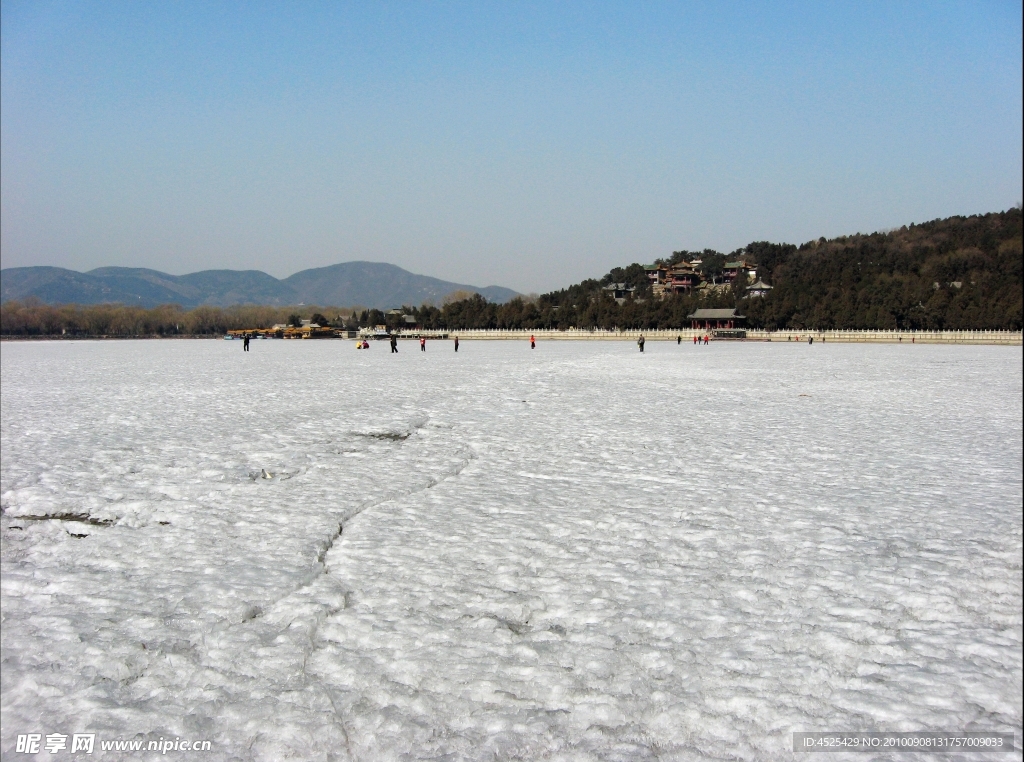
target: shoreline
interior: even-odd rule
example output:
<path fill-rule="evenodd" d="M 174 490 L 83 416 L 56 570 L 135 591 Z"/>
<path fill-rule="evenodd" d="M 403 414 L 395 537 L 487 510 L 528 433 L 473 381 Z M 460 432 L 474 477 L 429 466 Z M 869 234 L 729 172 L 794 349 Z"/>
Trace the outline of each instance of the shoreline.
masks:
<path fill-rule="evenodd" d="M 1022 346 L 1022 331 L 908 331 L 860 330 L 786 330 L 774 331 L 738 329 L 744 336 L 715 336 L 712 329 L 687 329 L 628 330 L 618 331 L 548 331 L 544 330 L 526 331 L 467 330 L 458 332 L 459 340 L 528 340 L 532 334 L 539 340 L 605 340 L 636 341 L 642 334 L 646 341 L 676 341 L 680 336 L 683 342 L 692 342 L 694 336 L 708 335 L 711 341 L 756 342 L 805 342 L 810 338 L 823 343 L 889 343 L 965 344 Z"/>
<path fill-rule="evenodd" d="M 779 331 L 745 330 L 742 336 L 715 336 L 712 329 L 687 329 L 625 330 L 556 330 L 552 329 L 522 330 L 487 329 L 403 331 L 396 334 L 399 340 L 417 340 L 423 335 L 429 340 L 448 340 L 457 335 L 461 341 L 528 341 L 532 335 L 539 341 L 636 341 L 642 334 L 646 341 L 676 341 L 681 337 L 683 342 L 692 343 L 694 336 L 708 335 L 711 341 L 752 342 L 806 342 L 810 339 L 822 343 L 944 344 L 1022 346 L 1022 332 L 990 330 L 962 331 L 801 330 L 785 330 Z M 183 334 L 166 336 L 150 334 L 127 336 L 93 335 L 75 336 L 61 335 L 43 336 L 39 335 L 27 336 L 10 335 L 0 336 L 0 342 L 38 341 L 213 340 L 224 340 L 222 335 Z M 382 340 L 384 336 L 364 335 L 368 340 Z"/>

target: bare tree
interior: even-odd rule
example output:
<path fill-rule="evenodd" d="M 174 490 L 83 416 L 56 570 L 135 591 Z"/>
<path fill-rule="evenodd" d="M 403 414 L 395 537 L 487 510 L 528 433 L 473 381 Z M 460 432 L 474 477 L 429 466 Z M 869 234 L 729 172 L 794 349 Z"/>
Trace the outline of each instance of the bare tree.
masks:
<path fill-rule="evenodd" d="M 443 298 L 442 303 L 445 306 L 452 303 L 469 299 L 475 295 L 475 292 L 470 291 L 463 289 L 459 289 L 450 293 Z"/>

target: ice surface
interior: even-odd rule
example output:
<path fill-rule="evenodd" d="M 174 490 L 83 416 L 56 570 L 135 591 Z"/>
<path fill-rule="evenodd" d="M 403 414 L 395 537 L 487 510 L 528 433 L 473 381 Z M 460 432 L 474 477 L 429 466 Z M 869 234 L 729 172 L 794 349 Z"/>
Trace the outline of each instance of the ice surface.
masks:
<path fill-rule="evenodd" d="M 1022 725 L 1022 355 L 1019 347 L 716 343 L 705 347 L 649 342 L 642 356 L 632 343 L 463 342 L 457 355 L 445 341 L 355 352 L 349 342 L 255 341 L 247 354 L 236 341 L 169 341 L 6 343 L 2 346 L 2 751 L 8 757 L 20 732 L 95 732 L 101 738 L 210 738 L 209 759 L 450 759 L 657 760 L 793 758 L 791 732 L 825 730 L 994 730 L 1017 733 L 1018 760 Z"/>

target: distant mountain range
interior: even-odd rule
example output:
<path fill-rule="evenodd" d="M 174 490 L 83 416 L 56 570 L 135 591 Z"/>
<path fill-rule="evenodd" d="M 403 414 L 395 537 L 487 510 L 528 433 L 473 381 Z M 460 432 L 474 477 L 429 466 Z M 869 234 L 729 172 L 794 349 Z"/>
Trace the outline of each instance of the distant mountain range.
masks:
<path fill-rule="evenodd" d="M 458 290 L 478 293 L 493 302 L 504 303 L 516 296 L 517 292 L 498 286 L 478 287 L 415 274 L 391 264 L 356 261 L 300 271 L 281 281 L 261 271 L 209 270 L 178 276 L 143 268 L 105 267 L 83 273 L 61 268 L 43 266 L 0 269 L 0 301 L 23 300 L 33 297 L 47 304 L 79 304 L 122 303 L 150 307 L 171 303 L 190 309 L 200 305 L 223 306 L 247 303 L 274 305 L 312 304 L 324 306 L 358 306 L 383 309 L 441 301 L 447 295 Z"/>

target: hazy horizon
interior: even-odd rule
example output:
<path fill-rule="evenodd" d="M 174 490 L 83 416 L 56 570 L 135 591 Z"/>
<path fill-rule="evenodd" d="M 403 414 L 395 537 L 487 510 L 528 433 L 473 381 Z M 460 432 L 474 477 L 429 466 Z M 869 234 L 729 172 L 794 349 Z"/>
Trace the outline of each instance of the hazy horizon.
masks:
<path fill-rule="evenodd" d="M 769 7 L 680 4 L 390 6 L 269 5 L 240 8 L 195 3 L 170 6 L 67 2 L 4 2 L 0 30 L 0 258 L 3 268 L 46 264 L 84 272 L 103 266 L 143 267 L 177 275 L 209 269 L 260 270 L 281 279 L 302 270 L 351 261 L 383 262 L 438 279 L 531 292 L 551 291 L 633 261 L 648 262 L 680 249 L 730 251 L 757 239 L 792 243 L 1010 208 L 1022 196 L 1022 6 L 1001 2 L 886 5 L 796 3 Z"/>

